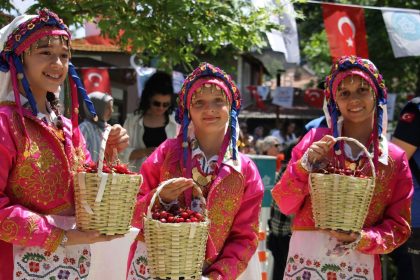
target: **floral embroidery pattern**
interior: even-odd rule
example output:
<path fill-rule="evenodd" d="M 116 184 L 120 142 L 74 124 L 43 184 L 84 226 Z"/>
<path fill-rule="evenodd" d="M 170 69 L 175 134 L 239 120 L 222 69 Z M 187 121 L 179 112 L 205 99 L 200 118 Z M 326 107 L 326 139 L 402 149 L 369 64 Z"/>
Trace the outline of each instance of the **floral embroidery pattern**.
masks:
<path fill-rule="evenodd" d="M 297 254 L 296 254 L 288 259 L 285 274 L 285 279 L 297 279 L 306 280 L 317 279 L 328 280 L 351 279 L 368 279 L 369 269 L 363 267 L 357 266 L 344 262 L 338 264 L 332 263 L 323 263 L 322 260 L 312 259 L 306 258 Z"/>
<path fill-rule="evenodd" d="M 62 247 L 53 254 L 49 252 L 36 247 L 29 247 L 16 255 L 15 256 L 15 280 L 34 279 L 58 279 L 62 280 L 73 279 L 87 279 L 90 265 L 90 252 L 86 249 L 81 249 L 69 250 Z M 76 263 L 76 258 L 79 261 Z"/>

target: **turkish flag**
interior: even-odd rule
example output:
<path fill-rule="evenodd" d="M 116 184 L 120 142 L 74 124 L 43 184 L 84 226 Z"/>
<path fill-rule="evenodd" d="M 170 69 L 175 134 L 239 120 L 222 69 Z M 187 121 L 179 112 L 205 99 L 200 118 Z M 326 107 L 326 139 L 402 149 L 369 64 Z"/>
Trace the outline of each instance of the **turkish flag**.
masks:
<path fill-rule="evenodd" d="M 356 55 L 364 58 L 368 58 L 368 48 L 366 39 L 366 35 L 364 15 L 364 10 L 360 8 L 351 7 L 326 4 L 322 4 L 324 23 L 330 48 L 331 57 L 335 60 L 340 57 L 346 55 Z"/>
<path fill-rule="evenodd" d="M 265 104 L 261 97 L 258 93 L 257 86 L 253 85 L 251 85 L 246 87 L 250 92 L 253 99 L 254 97 L 257 108 L 261 109 L 265 109 Z"/>
<path fill-rule="evenodd" d="M 93 92 L 95 91 L 99 91 L 104 93 L 111 94 L 111 89 L 109 73 L 107 69 L 99 68 L 86 68 L 81 70 L 83 78 L 83 82 L 86 90 L 88 94 Z"/>
<path fill-rule="evenodd" d="M 304 101 L 309 105 L 312 107 L 318 108 L 322 108 L 323 106 L 324 96 L 323 91 L 322 89 L 314 88 L 310 88 L 306 90 L 304 94 Z"/>

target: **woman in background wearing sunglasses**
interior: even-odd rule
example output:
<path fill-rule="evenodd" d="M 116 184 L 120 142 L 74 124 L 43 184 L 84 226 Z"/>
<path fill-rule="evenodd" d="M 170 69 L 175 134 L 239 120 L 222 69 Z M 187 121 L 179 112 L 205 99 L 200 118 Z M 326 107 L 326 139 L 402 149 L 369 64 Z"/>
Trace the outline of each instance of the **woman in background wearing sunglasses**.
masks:
<path fill-rule="evenodd" d="M 128 148 L 120 155 L 120 159 L 125 162 L 129 162 L 129 166 L 132 171 L 138 172 L 141 165 L 145 158 L 152 153 L 155 148 L 168 138 L 174 138 L 177 134 L 177 130 L 178 126 L 172 113 L 174 108 L 173 103 L 174 90 L 172 84 L 172 78 L 168 73 L 158 71 L 150 77 L 145 84 L 139 105 L 134 114 L 128 116 L 124 124 L 126 130 L 130 137 L 130 143 Z"/>

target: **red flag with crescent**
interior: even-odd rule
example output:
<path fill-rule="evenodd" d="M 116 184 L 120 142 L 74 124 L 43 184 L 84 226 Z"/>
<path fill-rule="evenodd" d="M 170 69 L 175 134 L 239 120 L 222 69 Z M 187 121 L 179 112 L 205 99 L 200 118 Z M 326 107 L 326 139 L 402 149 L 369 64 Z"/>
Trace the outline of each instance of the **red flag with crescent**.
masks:
<path fill-rule="evenodd" d="M 333 60 L 344 55 L 356 55 L 364 58 L 368 58 L 368 48 L 367 44 L 364 14 L 364 10 L 360 8 L 345 6 L 326 4 L 322 4 L 324 23 L 330 48 L 330 53 Z"/>
<path fill-rule="evenodd" d="M 109 94 L 111 94 L 111 90 L 110 79 L 108 69 L 98 68 L 86 68 L 81 70 L 83 78 L 83 83 L 88 94 L 93 92 L 98 91 Z"/>

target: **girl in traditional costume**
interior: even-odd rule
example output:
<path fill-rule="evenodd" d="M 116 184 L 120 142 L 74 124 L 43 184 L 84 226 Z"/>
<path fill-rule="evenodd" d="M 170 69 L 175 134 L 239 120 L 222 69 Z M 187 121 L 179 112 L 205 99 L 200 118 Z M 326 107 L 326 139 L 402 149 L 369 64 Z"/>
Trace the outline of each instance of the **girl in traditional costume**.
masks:
<path fill-rule="evenodd" d="M 176 117 L 181 126 L 180 132 L 177 138 L 167 140 L 154 151 L 142 165 L 141 170 L 144 179 L 139 195 L 133 223 L 137 228 L 143 229 L 143 217 L 155 190 L 161 182 L 174 178 L 172 183 L 167 185 L 160 194 L 160 202 L 164 205 L 178 204 L 182 207 L 190 207 L 194 210 L 199 210 L 200 204 L 198 198 L 192 198 L 192 186 L 195 182 L 201 189 L 206 199 L 210 222 L 203 276 L 212 279 L 236 279 L 244 272 L 256 250 L 258 242 L 259 215 L 263 194 L 263 185 L 255 164 L 248 158 L 237 151 L 237 118 L 240 107 L 240 92 L 229 76 L 220 69 L 204 62 L 186 78 L 179 96 L 179 105 Z M 150 279 L 147 269 L 147 252 L 142 231 L 132 246 L 129 257 L 127 280 Z"/>
<path fill-rule="evenodd" d="M 284 215 L 295 214 L 292 227 L 293 230 L 284 279 L 381 279 L 380 254 L 387 254 L 405 242 L 410 235 L 410 204 L 413 188 L 407 160 L 403 151 L 395 145 L 387 142 L 385 135 L 386 113 L 385 107 L 387 92 L 383 79 L 372 62 L 358 57 L 350 56 L 339 59 L 333 66 L 330 74 L 326 79 L 326 115 L 330 128 L 319 128 L 310 130 L 293 150 L 291 160 L 280 182 L 274 187 L 272 194 Z M 375 188 L 364 225 L 360 233 L 328 230 L 320 230 L 314 226 L 314 222 L 308 180 L 309 173 L 325 167 L 333 156 L 341 165 L 351 169 L 359 169 L 364 166 L 361 173 L 366 176 L 371 176 L 367 158 L 359 148 L 351 143 L 334 141 L 339 135 L 353 138 L 365 145 L 372 155 L 376 173 Z"/>
<path fill-rule="evenodd" d="M 95 231 L 84 232 L 74 229 L 74 211 L 73 176 L 79 167 L 90 160 L 90 156 L 85 147 L 85 141 L 78 128 L 78 93 L 82 94 L 91 114 L 95 115 L 94 109 L 86 94 L 73 66 L 69 61 L 70 55 L 70 32 L 57 15 L 47 10 L 41 10 L 38 15 L 24 15 L 16 17 L 11 23 L 0 30 L 0 206 L 0 280 L 23 279 L 86 279 L 89 273 L 90 259 L 89 244 L 114 238 L 101 235 Z M 69 72 L 72 104 L 70 120 L 60 115 L 54 93 L 58 91 L 65 79 Z M 122 126 L 114 126 L 107 150 L 122 149 L 128 145 L 128 137 Z"/>

